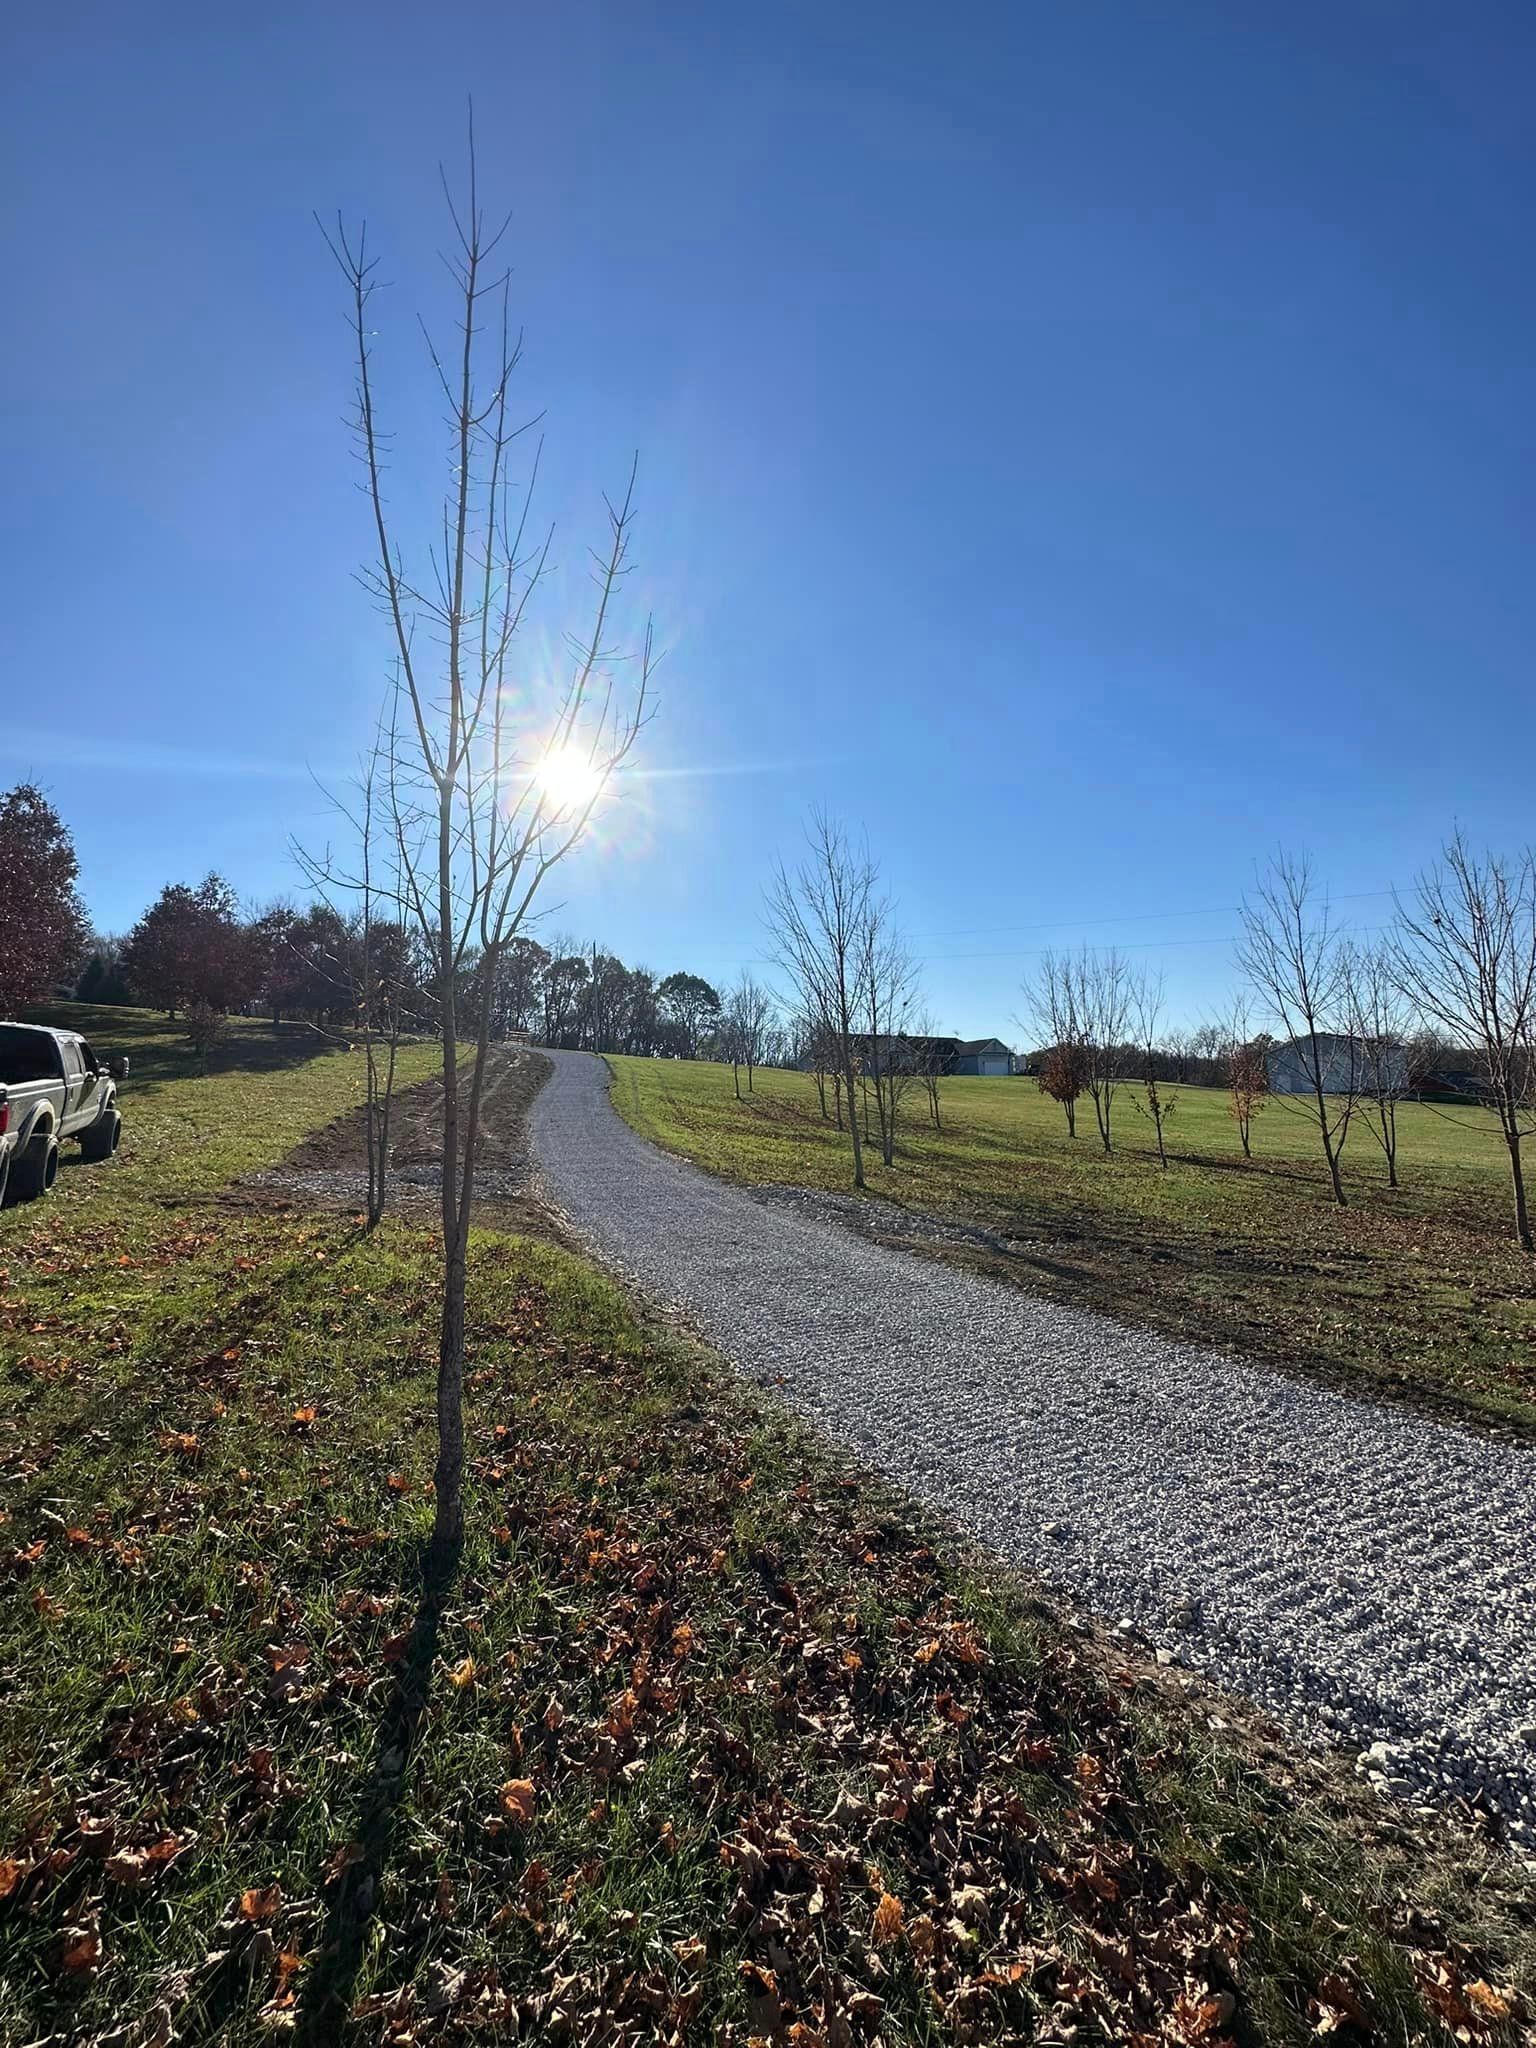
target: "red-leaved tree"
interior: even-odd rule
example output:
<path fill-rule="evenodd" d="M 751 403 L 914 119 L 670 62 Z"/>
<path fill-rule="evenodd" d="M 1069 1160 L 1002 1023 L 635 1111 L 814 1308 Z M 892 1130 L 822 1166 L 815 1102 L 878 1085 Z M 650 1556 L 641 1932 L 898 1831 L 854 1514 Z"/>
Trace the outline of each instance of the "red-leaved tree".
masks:
<path fill-rule="evenodd" d="M 168 884 L 131 932 L 124 948 L 124 969 L 139 998 L 174 1015 L 178 1009 L 199 1003 L 222 1015 L 250 1000 L 259 977 L 259 955 L 240 919 L 237 902 L 230 885 L 212 873 L 195 890 L 183 884 Z"/>
<path fill-rule="evenodd" d="M 73 977 L 86 941 L 87 927 L 76 885 L 78 865 L 71 838 L 55 810 L 33 784 L 20 784 L 0 798 L 0 904 L 3 908 L 3 940 L 0 944 L 0 1016 L 11 1015 L 24 1006 L 47 997 L 58 983 Z"/>

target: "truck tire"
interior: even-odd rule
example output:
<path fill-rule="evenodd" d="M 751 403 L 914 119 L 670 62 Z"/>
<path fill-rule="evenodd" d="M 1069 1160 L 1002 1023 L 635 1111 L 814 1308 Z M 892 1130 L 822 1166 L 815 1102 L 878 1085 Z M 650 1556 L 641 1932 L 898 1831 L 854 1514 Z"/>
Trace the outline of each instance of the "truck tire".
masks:
<path fill-rule="evenodd" d="M 109 1110 L 80 1136 L 81 1160 L 94 1163 L 108 1160 L 116 1153 L 120 1140 L 122 1124 L 121 1115 L 114 1109 Z"/>
<path fill-rule="evenodd" d="M 37 1199 L 46 1194 L 53 1185 L 58 1170 L 59 1150 L 57 1138 L 51 1130 L 35 1135 L 27 1145 L 14 1155 L 12 1169 L 12 1189 L 14 1200 L 21 1201 Z"/>
<path fill-rule="evenodd" d="M 7 1198 L 10 1175 L 11 1154 L 7 1152 L 0 1156 L 0 1207 L 3 1207 Z"/>

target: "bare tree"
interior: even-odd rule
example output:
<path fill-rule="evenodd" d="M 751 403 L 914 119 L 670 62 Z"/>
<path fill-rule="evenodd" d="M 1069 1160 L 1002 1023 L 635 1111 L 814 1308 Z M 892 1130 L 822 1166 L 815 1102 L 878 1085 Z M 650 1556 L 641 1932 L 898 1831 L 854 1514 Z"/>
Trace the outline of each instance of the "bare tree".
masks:
<path fill-rule="evenodd" d="M 1399 904 L 1399 929 L 1391 949 L 1393 971 L 1401 990 L 1429 1022 L 1444 1029 L 1455 1042 L 1475 1048 L 1487 1095 L 1497 1115 L 1509 1161 L 1517 1241 L 1525 1250 L 1535 1250 L 1521 1155 L 1524 1139 L 1536 1131 L 1536 850 L 1528 848 L 1512 860 L 1475 855 L 1459 831 L 1444 847 L 1441 861 L 1418 878 L 1413 904 Z"/>
<path fill-rule="evenodd" d="M 289 841 L 294 857 L 335 917 L 337 942 L 308 951 L 305 966 L 329 980 L 361 1034 L 364 1056 L 366 1165 L 367 1169 L 366 1224 L 371 1232 L 383 1218 L 388 1195 L 393 1095 L 409 965 L 402 922 L 402 880 L 393 831 L 386 838 L 379 815 L 385 801 L 380 778 L 389 771 L 383 732 L 379 731 L 356 782 L 356 801 L 333 795 L 333 807 L 354 832 L 357 844 L 355 869 L 331 853 L 313 854 L 296 841 Z M 344 925 L 342 903 L 348 897 L 356 903 L 355 916 Z M 292 948 L 291 935 L 278 942 Z"/>
<path fill-rule="evenodd" d="M 472 133 L 465 207 L 448 197 L 456 325 L 451 351 L 426 341 L 431 371 L 448 413 L 444 500 L 428 518 L 396 521 L 384 485 L 386 434 L 376 409 L 373 339 L 378 283 L 364 228 L 354 236 L 340 223 L 327 241 L 346 281 L 356 361 L 356 430 L 377 553 L 363 580 L 389 621 L 398 674 L 390 727 L 388 795 L 405 901 L 429 955 L 442 1050 L 441 1303 L 436 1411 L 438 1442 L 432 1559 L 439 1572 L 457 1557 L 462 1542 L 463 1386 L 467 1252 L 496 973 L 507 946 L 523 929 L 543 881 L 575 846 L 642 727 L 653 662 L 650 625 L 627 654 L 609 637 L 632 551 L 635 467 L 621 500 L 608 506 L 607 543 L 592 555 L 594 595 L 586 626 L 565 636 L 570 666 L 530 714 L 530 684 L 511 668 L 528 607 L 548 568 L 550 539 L 528 540 L 537 453 L 520 484 L 511 471 L 523 424 L 510 411 L 511 383 L 521 350 L 510 323 L 508 279 L 492 267 L 505 227 L 488 231 L 479 200 Z M 424 575 L 407 566 L 402 533 L 435 524 L 439 537 Z M 478 995 L 461 1020 L 462 976 L 473 965 Z"/>
<path fill-rule="evenodd" d="M 1092 1101 L 1104 1154 L 1112 1152 L 1112 1116 L 1115 1093 L 1124 1075 L 1126 1046 L 1133 1013 L 1135 981 L 1129 964 L 1115 947 L 1100 951 L 1084 948 L 1066 967 L 1074 991 L 1070 1002 L 1079 1021 L 1080 1041 L 1084 1054 L 1084 1083 Z"/>
<path fill-rule="evenodd" d="M 1404 995 L 1388 945 L 1351 948 L 1347 957 L 1347 989 L 1351 1031 L 1359 1045 L 1361 1110 L 1363 1120 L 1384 1153 L 1390 1187 L 1399 1187 L 1397 1106 L 1410 1087 L 1411 1057 L 1410 1040 L 1415 1024 L 1412 1002 Z"/>
<path fill-rule="evenodd" d="M 1167 1171 L 1166 1124 L 1176 1111 L 1177 1097 L 1164 1091 L 1157 1071 L 1164 1055 L 1159 1042 L 1163 1011 L 1164 987 L 1162 976 L 1141 974 L 1133 977 L 1131 987 L 1131 1005 L 1142 1080 L 1142 1096 L 1136 1106 L 1153 1124 L 1161 1169 Z"/>
<path fill-rule="evenodd" d="M 1347 1205 L 1339 1162 L 1357 1102 L 1360 1077 L 1357 1044 L 1351 1032 L 1348 1002 L 1349 943 L 1334 924 L 1328 902 L 1314 883 L 1309 858 L 1288 856 L 1282 849 L 1242 910 L 1244 934 L 1238 953 L 1239 963 L 1285 1032 L 1305 1079 L 1336 1203 Z"/>
<path fill-rule="evenodd" d="M 895 927 L 893 908 L 888 900 L 877 898 L 870 892 L 862 966 L 866 1055 L 862 1064 L 861 1086 L 873 1083 L 883 1164 L 892 1165 L 900 1103 L 913 1076 L 906 1043 L 915 986 L 915 968 Z M 867 1138 L 867 1091 L 865 1101 Z"/>
<path fill-rule="evenodd" d="M 940 1044 L 932 1011 L 924 1005 L 916 1011 L 912 1021 L 911 1044 L 913 1070 L 920 1081 L 927 1101 L 929 1118 L 935 1131 L 942 1132 L 940 1085 L 946 1069 L 946 1057 Z"/>
<path fill-rule="evenodd" d="M 754 1068 L 763 1063 L 764 1044 L 774 1016 L 773 999 L 770 992 L 744 971 L 727 996 L 723 1014 L 722 1033 L 724 1048 L 731 1061 L 737 1098 L 741 1096 L 739 1071 L 745 1065 L 748 1093 L 752 1093 Z"/>
<path fill-rule="evenodd" d="M 870 912 L 876 877 L 867 850 L 854 848 L 842 827 L 821 810 L 812 813 L 806 832 L 808 855 L 791 871 L 780 860 L 766 897 L 766 919 L 775 954 L 816 1034 L 827 1036 L 840 1117 L 842 1097 L 846 1097 L 855 1187 L 866 1186 L 855 1084 L 860 1063 L 858 1035 L 865 994 Z"/>

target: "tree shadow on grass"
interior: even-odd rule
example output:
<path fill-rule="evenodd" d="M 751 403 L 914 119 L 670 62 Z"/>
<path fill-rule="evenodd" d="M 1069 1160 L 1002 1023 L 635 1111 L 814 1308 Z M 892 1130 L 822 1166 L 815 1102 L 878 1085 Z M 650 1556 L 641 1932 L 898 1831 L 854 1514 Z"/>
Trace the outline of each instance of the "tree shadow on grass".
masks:
<path fill-rule="evenodd" d="M 307 1978 L 294 2038 L 301 2048 L 330 2048 L 344 2037 L 393 1847 L 399 1813 L 408 1793 L 416 1744 L 427 1707 L 444 1614 L 458 1573 L 463 1548 L 440 1554 L 425 1542 L 419 1551 L 422 1579 L 420 1603 L 381 1718 L 376 1760 L 361 1793 L 350 1859 L 334 1883 L 322 1940 Z"/>

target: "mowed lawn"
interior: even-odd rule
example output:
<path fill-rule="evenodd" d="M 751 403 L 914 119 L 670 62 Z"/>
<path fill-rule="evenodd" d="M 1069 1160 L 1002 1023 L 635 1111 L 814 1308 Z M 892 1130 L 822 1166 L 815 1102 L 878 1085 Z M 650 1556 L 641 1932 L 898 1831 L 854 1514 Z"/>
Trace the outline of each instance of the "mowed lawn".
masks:
<path fill-rule="evenodd" d="M 1502 1851 L 1372 1803 L 1369 1795 L 1092 1650 L 891 1495 L 831 1462 L 795 1423 L 647 1321 L 584 1263 L 544 1243 L 476 1232 L 470 1289 L 468 1545 L 445 1598 L 423 1600 L 422 1543 L 430 1524 L 436 1292 L 429 1228 L 394 1218 L 370 1239 L 348 1218 L 221 1205 L 220 1177 L 275 1162 L 298 1134 L 356 1102 L 356 1056 L 274 1057 L 271 1037 L 242 1028 L 213 1078 L 198 1080 L 173 1029 L 90 1019 L 103 1047 L 135 1041 L 124 1158 L 63 1176 L 59 1199 L 0 1218 L 0 2040 L 156 2048 L 175 2042 L 793 2043 L 799 2048 L 956 2042 L 1517 2042 L 1527 2022 L 1536 1893 Z"/>
<path fill-rule="evenodd" d="M 905 1097 L 896 1162 L 886 1170 L 876 1148 L 865 1154 L 869 1192 L 911 1209 L 980 1226 L 1007 1246 L 967 1255 L 1035 1290 L 1207 1342 L 1255 1351 L 1353 1383 L 1456 1404 L 1536 1432 L 1536 1262 L 1512 1242 L 1506 1158 L 1491 1115 L 1413 1103 L 1400 1110 L 1400 1189 L 1389 1189 L 1381 1150 L 1358 1120 L 1343 1155 L 1348 1209 L 1333 1205 L 1313 1131 L 1300 1109 L 1275 1098 L 1254 1121 L 1254 1160 L 1244 1161 L 1224 1091 L 1180 1087 L 1170 1128 L 1171 1167 L 1161 1172 L 1137 1088 L 1123 1087 L 1114 1100 L 1114 1156 L 1103 1157 L 1089 1101 L 1079 1104 L 1077 1139 L 1068 1139 L 1061 1110 L 1029 1078 L 946 1080 L 941 1089 L 942 1132 L 933 1130 L 919 1085 Z M 821 1120 L 813 1083 L 801 1074 L 760 1070 L 747 1100 L 737 1101 L 729 1066 L 615 1057 L 614 1104 L 639 1132 L 714 1172 L 749 1184 L 784 1183 L 851 1193 L 848 1137 Z"/>

